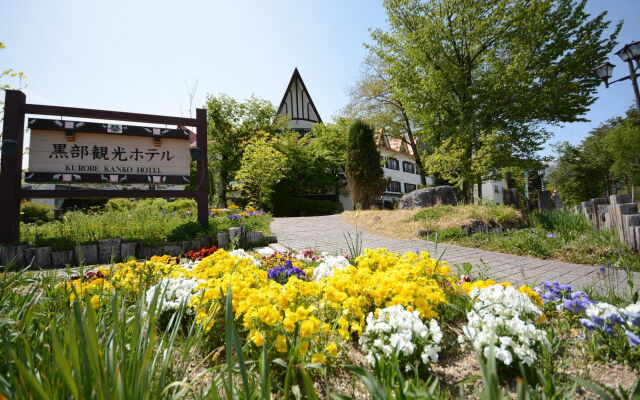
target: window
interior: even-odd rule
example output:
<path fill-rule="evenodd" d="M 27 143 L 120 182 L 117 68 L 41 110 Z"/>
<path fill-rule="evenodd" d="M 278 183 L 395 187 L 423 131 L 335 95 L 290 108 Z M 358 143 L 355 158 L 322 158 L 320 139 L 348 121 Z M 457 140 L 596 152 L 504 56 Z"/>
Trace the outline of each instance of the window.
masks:
<path fill-rule="evenodd" d="M 404 187 L 405 193 L 409 193 L 415 190 L 416 190 L 417 186 L 415 184 L 405 183 L 404 182 Z"/>
<path fill-rule="evenodd" d="M 498 185 L 494 185 L 494 192 L 495 194 L 499 194 L 500 192 L 499 193 L 499 189 Z"/>
<path fill-rule="evenodd" d="M 387 189 L 388 192 L 392 192 L 401 193 L 401 186 L 400 182 L 392 181 L 389 185 Z"/>
<path fill-rule="evenodd" d="M 413 163 L 406 161 L 404 161 L 403 164 L 403 171 L 405 172 L 414 174 L 415 172 L 415 167 Z"/>
<path fill-rule="evenodd" d="M 389 157 L 391 158 L 387 158 L 385 165 L 386 168 L 390 169 L 399 170 L 399 162 L 397 159 L 393 158 Z"/>

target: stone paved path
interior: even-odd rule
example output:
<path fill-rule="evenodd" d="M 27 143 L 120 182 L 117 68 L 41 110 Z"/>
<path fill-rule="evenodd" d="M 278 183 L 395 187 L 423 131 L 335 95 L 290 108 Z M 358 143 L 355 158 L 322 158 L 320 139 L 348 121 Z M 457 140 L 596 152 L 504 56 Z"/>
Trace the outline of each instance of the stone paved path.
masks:
<path fill-rule="evenodd" d="M 601 290 L 614 287 L 618 290 L 626 290 L 627 275 L 622 271 L 611 271 L 606 275 L 601 274 L 597 267 L 573 264 L 563 262 L 537 259 L 445 244 L 437 244 L 419 239 L 411 240 L 389 238 L 361 231 L 363 248 L 376 248 L 383 247 L 398 253 L 429 251 L 432 257 L 441 257 L 453 264 L 461 264 L 467 262 L 473 264 L 476 276 L 481 270 L 488 278 L 499 281 L 508 281 L 514 284 L 538 284 L 549 279 L 572 285 L 575 289 L 593 286 Z M 354 238 L 355 228 L 346 222 L 338 215 L 329 216 L 286 218 L 275 218 L 271 225 L 271 229 L 277 236 L 279 243 L 293 250 L 309 249 L 334 253 L 348 253 L 348 245 L 344 235 L 348 233 Z M 640 273 L 635 273 L 633 277 L 636 289 L 640 287 Z"/>

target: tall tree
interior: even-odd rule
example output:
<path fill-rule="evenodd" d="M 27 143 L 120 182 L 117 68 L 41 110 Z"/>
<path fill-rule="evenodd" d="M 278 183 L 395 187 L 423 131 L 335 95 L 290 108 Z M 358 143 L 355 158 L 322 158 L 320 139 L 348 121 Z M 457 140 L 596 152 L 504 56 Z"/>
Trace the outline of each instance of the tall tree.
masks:
<path fill-rule="evenodd" d="M 381 165 L 381 157 L 376 145 L 372 126 L 361 120 L 356 120 L 350 127 L 347 146 L 346 169 L 347 184 L 350 193 L 353 199 L 353 203 L 356 209 L 368 209 L 372 207 L 376 199 L 382 195 L 387 184 Z"/>
<path fill-rule="evenodd" d="M 243 102 L 239 102 L 227 95 L 221 94 L 217 96 L 209 95 L 207 100 L 208 120 L 208 131 L 210 139 L 209 150 L 210 164 L 216 175 L 216 187 L 211 189 L 217 193 L 219 207 L 226 207 L 227 201 L 227 185 L 235 178 L 235 174 L 239 170 L 242 157 L 246 144 L 264 134 L 271 136 L 285 127 L 287 121 L 276 114 L 276 109 L 269 101 L 252 97 Z"/>
<path fill-rule="evenodd" d="M 542 143 L 550 136 L 540 125 L 579 121 L 593 101 L 598 81 L 593 75 L 592 68 L 605 60 L 614 46 L 621 24 L 617 26 L 609 37 L 604 33 L 610 24 L 603 13 L 593 17 L 585 12 L 586 1 L 560 0 L 384 0 L 391 29 L 385 32 L 379 29 L 373 32 L 373 50 L 390 66 L 389 71 L 399 99 L 422 127 L 422 133 L 435 150 L 425 161 L 430 173 L 438 174 L 462 187 L 470 195 L 471 185 L 502 167 L 519 166 L 520 160 L 535 159 Z"/>
<path fill-rule="evenodd" d="M 389 72 L 389 66 L 375 52 L 371 52 L 364 60 L 362 66 L 362 76 L 349 91 L 350 101 L 344 110 L 345 114 L 352 118 L 363 118 L 373 123 L 376 128 L 381 127 L 389 137 L 399 139 L 410 148 L 415 158 L 417 170 L 420 175 L 422 184 L 426 185 L 426 179 L 425 170 L 415 131 L 416 125 L 400 97 L 396 93 L 393 80 Z"/>
<path fill-rule="evenodd" d="M 289 167 L 287 161 L 287 157 L 276 149 L 273 143 L 269 141 L 266 136 L 253 139 L 247 144 L 241 160 L 241 166 L 236 175 L 238 183 L 238 187 L 248 199 L 250 204 L 264 208 L 270 208 L 270 199 L 275 185 L 283 179 Z"/>

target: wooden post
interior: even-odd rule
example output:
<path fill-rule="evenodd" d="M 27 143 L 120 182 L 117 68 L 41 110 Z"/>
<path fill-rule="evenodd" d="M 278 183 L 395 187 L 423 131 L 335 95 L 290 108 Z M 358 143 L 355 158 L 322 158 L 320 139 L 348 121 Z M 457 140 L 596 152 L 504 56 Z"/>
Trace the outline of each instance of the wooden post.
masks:
<path fill-rule="evenodd" d="M 198 221 L 203 227 L 208 228 L 208 216 L 209 212 L 208 207 L 208 179 L 207 156 L 207 113 L 206 109 L 196 109 L 196 116 L 197 142 L 197 147 L 201 149 L 202 153 L 202 158 L 197 161 L 197 179 L 196 196 L 198 216 Z"/>
<path fill-rule="evenodd" d="M 3 227 L 0 231 L 0 244 L 9 244 L 18 242 L 20 237 L 19 230 L 20 200 L 18 193 L 21 183 L 24 125 L 24 106 L 26 102 L 26 96 L 21 91 L 7 90 L 5 98 L 3 133 L 2 137 L 4 153 L 1 155 L 0 172 L 0 217 Z"/>

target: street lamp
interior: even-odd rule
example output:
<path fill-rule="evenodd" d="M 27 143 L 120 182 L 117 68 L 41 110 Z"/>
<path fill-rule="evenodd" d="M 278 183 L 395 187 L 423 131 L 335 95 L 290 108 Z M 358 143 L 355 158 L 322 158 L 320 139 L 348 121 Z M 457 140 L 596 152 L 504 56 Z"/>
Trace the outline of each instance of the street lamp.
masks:
<path fill-rule="evenodd" d="M 640 41 L 636 41 L 626 45 L 614 54 L 619 56 L 621 60 L 628 63 L 630 74 L 613 82 L 609 82 L 609 80 L 612 76 L 614 65 L 608 62 L 600 65 L 594 69 L 594 71 L 598 78 L 604 82 L 606 87 L 608 88 L 610 84 L 630 79 L 633 87 L 638 112 L 640 113 L 640 91 L 638 84 L 636 71 L 640 68 Z M 634 59 L 636 62 L 637 66 L 634 66 Z"/>

